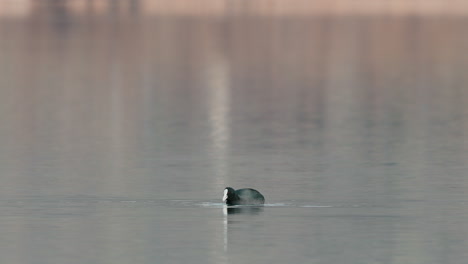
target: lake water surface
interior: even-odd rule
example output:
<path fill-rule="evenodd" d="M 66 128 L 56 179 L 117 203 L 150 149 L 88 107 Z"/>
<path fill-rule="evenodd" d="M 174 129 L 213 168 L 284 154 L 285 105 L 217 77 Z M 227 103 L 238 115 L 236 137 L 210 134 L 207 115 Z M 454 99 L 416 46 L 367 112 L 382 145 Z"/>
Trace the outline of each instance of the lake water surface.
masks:
<path fill-rule="evenodd" d="M 0 16 L 0 258 L 2 263 L 113 263 L 277 263 L 352 264 L 375 263 L 444 264 L 467 263 L 468 249 L 468 18 L 441 16 L 341 16 L 321 15 L 281 16 L 257 15 L 246 8 L 232 15 L 141 14 L 137 5 L 80 8 L 75 1 L 43 1 L 24 15 Z M 256 188 L 266 196 L 265 207 L 223 207 L 221 199 L 225 186 Z"/>

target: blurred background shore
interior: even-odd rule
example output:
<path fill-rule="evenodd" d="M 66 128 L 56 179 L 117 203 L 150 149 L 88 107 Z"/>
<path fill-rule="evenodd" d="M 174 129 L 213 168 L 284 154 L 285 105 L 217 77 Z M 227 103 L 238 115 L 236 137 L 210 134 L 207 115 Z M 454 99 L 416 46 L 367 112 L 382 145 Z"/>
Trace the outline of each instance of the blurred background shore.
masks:
<path fill-rule="evenodd" d="M 258 0 L 254 1 L 244 0 L 235 1 L 201 0 L 197 1 L 179 0 L 168 1 L 160 0 L 127 0 L 123 1 L 105 0 L 72 0 L 68 1 L 50 0 L 37 1 L 33 0 L 1 0 L 0 5 L 0 17 L 21 17 L 28 16 L 47 6 L 53 6 L 54 10 L 79 15 L 90 14 L 102 14 L 113 12 L 130 15 L 137 13 L 141 15 L 191 15 L 217 16 L 234 15 L 279 16 L 318 15 L 394 15 L 398 16 L 405 15 L 468 15 L 468 2 L 460 0 L 429 0 L 425 1 L 413 0 L 321 0 L 308 1 L 304 0 L 293 0 L 289 1 L 277 0 Z"/>

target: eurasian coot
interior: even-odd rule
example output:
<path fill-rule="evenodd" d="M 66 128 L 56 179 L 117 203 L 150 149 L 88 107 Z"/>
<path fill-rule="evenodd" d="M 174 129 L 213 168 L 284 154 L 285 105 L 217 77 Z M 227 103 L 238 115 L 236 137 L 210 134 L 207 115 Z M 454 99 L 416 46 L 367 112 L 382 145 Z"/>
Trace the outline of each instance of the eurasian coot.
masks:
<path fill-rule="evenodd" d="M 223 202 L 224 202 L 228 205 L 255 205 L 264 204 L 265 199 L 263 195 L 261 193 L 254 189 L 249 188 L 245 188 L 236 190 L 230 187 L 226 187 L 224 190 Z"/>

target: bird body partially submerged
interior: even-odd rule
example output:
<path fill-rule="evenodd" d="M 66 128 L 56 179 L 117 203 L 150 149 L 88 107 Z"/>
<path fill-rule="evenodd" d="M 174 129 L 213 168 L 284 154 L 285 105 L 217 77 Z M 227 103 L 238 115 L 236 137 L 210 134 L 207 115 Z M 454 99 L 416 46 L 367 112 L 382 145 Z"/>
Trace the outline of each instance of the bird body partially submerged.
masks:
<path fill-rule="evenodd" d="M 254 189 L 248 188 L 241 189 L 235 190 L 234 189 L 230 187 L 226 187 L 224 190 L 223 201 L 224 202 L 228 205 L 259 205 L 264 204 L 265 200 L 264 196 L 258 191 Z"/>

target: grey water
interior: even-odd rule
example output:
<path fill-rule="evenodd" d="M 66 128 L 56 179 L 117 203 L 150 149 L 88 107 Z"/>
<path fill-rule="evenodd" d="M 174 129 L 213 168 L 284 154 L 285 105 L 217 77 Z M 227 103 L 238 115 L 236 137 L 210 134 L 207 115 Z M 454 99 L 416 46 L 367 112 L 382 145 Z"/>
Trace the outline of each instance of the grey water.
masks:
<path fill-rule="evenodd" d="M 28 1 L 18 1 L 19 5 L 0 13 L 0 259 L 2 263 L 288 263 L 361 263 L 462 264 L 468 259 L 468 32 L 468 19 L 462 16 L 267 15 L 249 12 L 249 5 L 234 14 L 142 13 L 137 4 L 119 6 L 116 2 L 92 1 L 45 1 L 27 6 Z M 267 203 L 262 207 L 243 206 L 225 207 L 220 203 L 225 186 L 255 188 L 264 194 Z"/>

